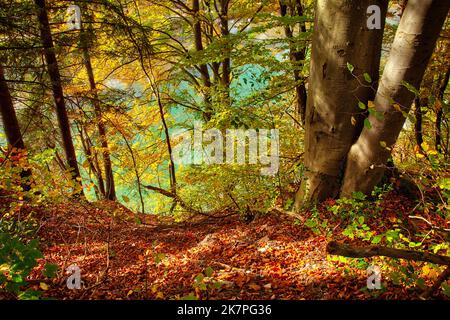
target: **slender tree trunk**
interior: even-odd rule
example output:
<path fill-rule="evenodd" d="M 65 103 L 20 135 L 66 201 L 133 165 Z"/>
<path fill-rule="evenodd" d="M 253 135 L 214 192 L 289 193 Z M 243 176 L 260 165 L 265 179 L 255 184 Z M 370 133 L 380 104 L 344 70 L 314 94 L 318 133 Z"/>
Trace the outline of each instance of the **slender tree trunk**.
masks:
<path fill-rule="evenodd" d="M 25 150 L 25 145 L 22 136 L 10 93 L 10 92 L 5 79 L 3 67 L 0 64 L 0 113 L 2 118 L 4 129 L 8 143 L 14 152 L 10 152 L 9 155 L 11 158 L 17 150 Z M 22 170 L 21 177 L 24 179 L 31 177 L 31 170 Z M 31 189 L 28 183 L 23 182 L 22 185 L 23 189 L 27 191 Z"/>
<path fill-rule="evenodd" d="M 222 64 L 221 85 L 224 92 L 224 101 L 226 105 L 231 105 L 229 88 L 231 80 L 231 57 L 230 59 L 231 49 L 229 42 L 228 44 L 229 38 L 225 45 L 224 51 L 225 57 L 221 63 Z M 220 0 L 220 8 L 219 15 L 220 25 L 221 37 L 225 38 L 229 36 L 229 19 L 228 15 L 229 7 L 229 0 Z"/>
<path fill-rule="evenodd" d="M 83 59 L 89 80 L 90 88 L 92 95 L 95 117 L 102 149 L 102 154 L 106 183 L 106 191 L 105 195 L 106 199 L 114 201 L 116 198 L 115 185 L 109 148 L 107 137 L 107 130 L 104 123 L 102 111 L 97 91 L 96 83 L 90 57 L 88 39 L 89 35 L 88 31 L 84 29 L 83 25 L 81 24 L 80 37 L 83 54 Z"/>
<path fill-rule="evenodd" d="M 101 198 L 106 198 L 106 194 L 105 190 L 103 177 L 101 171 L 95 163 L 94 156 L 92 151 L 92 147 L 89 141 L 89 137 L 88 137 L 82 124 L 77 125 L 80 138 L 86 158 L 88 162 L 89 167 L 92 173 L 96 176 L 98 187 L 98 191 Z"/>
<path fill-rule="evenodd" d="M 63 92 L 61 79 L 57 61 L 47 14 L 45 0 L 34 0 L 38 8 L 38 18 L 40 26 L 40 31 L 41 39 L 44 49 L 44 54 L 50 79 L 52 83 L 52 87 L 53 95 L 56 107 L 56 112 L 61 133 L 63 145 L 69 170 L 71 170 L 71 173 L 75 181 L 81 186 L 81 176 L 79 170 L 75 151 L 72 139 L 71 128 L 67 113 Z"/>
<path fill-rule="evenodd" d="M 9 145 L 14 148 L 21 149 L 25 149 L 24 141 L 23 140 L 16 114 L 11 97 L 4 74 L 4 69 L 0 64 L 0 102 L 1 110 L 0 108 L 4 128 L 7 140 Z"/>
<path fill-rule="evenodd" d="M 396 141 L 405 121 L 404 113 L 408 113 L 415 95 L 404 86 L 405 82 L 414 87 L 419 88 L 424 74 L 450 7 L 450 0 L 409 0 L 404 12 L 394 40 L 391 52 L 384 70 L 383 75 L 375 100 L 375 110 L 383 115 L 382 119 L 371 114 L 368 118 L 373 128 L 364 128 L 360 136 L 349 152 L 341 196 L 348 197 L 354 192 L 359 191 L 368 194 L 381 179 L 384 173 L 386 162 L 391 152 L 385 146 L 392 147 Z"/>
<path fill-rule="evenodd" d="M 366 103 L 374 98 L 374 90 L 368 86 L 360 85 L 365 82 L 363 74 L 368 73 L 373 81 L 371 86 L 376 86 L 379 76 L 379 68 L 384 22 L 387 9 L 387 0 L 336 0 L 332 1 L 324 0 L 317 0 L 315 27 L 313 39 L 307 108 L 306 113 L 305 154 L 306 178 L 302 180 L 302 185 L 296 197 L 296 210 L 300 210 L 302 205 L 335 197 L 339 194 L 341 180 L 347 155 L 353 142 L 357 139 L 362 127 L 363 114 L 358 107 L 358 101 Z M 368 30 L 367 25 L 367 6 L 377 4 L 381 9 L 381 30 Z M 348 63 L 354 66 L 353 73 L 348 70 Z"/>
<path fill-rule="evenodd" d="M 211 96 L 211 81 L 207 65 L 205 64 L 200 64 L 198 67 L 201 77 L 204 88 L 204 96 L 205 110 L 203 114 L 205 121 L 209 121 L 213 114 Z M 201 52 L 204 50 L 202 36 L 202 32 L 200 18 L 199 14 L 200 8 L 199 0 L 192 0 L 192 12 L 194 20 L 193 27 L 194 38 L 195 46 L 197 52 Z"/>
<path fill-rule="evenodd" d="M 289 54 L 290 60 L 293 65 L 293 74 L 296 85 L 295 84 L 296 100 L 296 114 L 299 120 L 303 124 L 305 124 L 306 108 L 307 94 L 305 84 L 305 80 L 301 75 L 299 68 L 304 62 L 306 54 L 306 46 L 299 48 L 294 39 L 294 30 L 288 25 L 284 26 L 285 35 L 289 42 Z M 291 16 L 303 16 L 303 8 L 300 0 L 296 0 L 295 4 L 287 5 L 285 0 L 280 0 L 280 14 L 282 17 L 286 17 L 288 13 L 288 9 L 290 9 Z M 304 33 L 306 32 L 306 27 L 304 23 L 300 23 L 300 31 Z"/>
<path fill-rule="evenodd" d="M 424 151 L 422 147 L 423 140 L 423 136 L 422 129 L 423 131 L 422 120 L 421 100 L 419 96 L 417 96 L 414 100 L 415 110 L 414 115 L 415 113 L 415 120 L 416 120 L 414 128 L 415 128 L 415 136 L 417 145 L 420 153 L 424 154 Z"/>
<path fill-rule="evenodd" d="M 442 133 L 441 126 L 443 118 L 444 111 L 443 108 L 443 101 L 446 88 L 447 88 L 450 76 L 450 67 L 449 67 L 439 89 L 438 98 L 440 103 L 439 104 L 438 110 L 436 111 L 435 134 L 435 147 L 437 151 L 442 153 Z"/>

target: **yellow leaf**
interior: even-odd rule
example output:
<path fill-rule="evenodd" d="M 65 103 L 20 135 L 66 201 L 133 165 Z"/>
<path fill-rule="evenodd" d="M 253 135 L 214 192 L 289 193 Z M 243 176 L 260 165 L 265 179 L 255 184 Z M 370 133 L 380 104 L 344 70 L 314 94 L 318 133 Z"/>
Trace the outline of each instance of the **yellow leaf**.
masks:
<path fill-rule="evenodd" d="M 374 101 L 368 101 L 368 108 L 374 108 L 375 106 Z"/>
<path fill-rule="evenodd" d="M 130 296 L 133 292 L 133 290 L 130 290 L 127 294 L 127 296 Z"/>
<path fill-rule="evenodd" d="M 43 282 L 40 282 L 40 285 L 39 285 L 42 290 L 47 291 L 49 289 L 47 284 Z"/>
<path fill-rule="evenodd" d="M 353 126 L 355 126 L 357 122 L 355 118 L 352 116 L 351 118 L 351 122 Z"/>
<path fill-rule="evenodd" d="M 427 152 L 429 149 L 429 145 L 425 142 L 424 141 L 421 145 L 424 151 Z"/>
<path fill-rule="evenodd" d="M 396 103 L 393 105 L 394 109 L 395 109 L 400 112 L 402 112 L 401 108 L 399 104 Z"/>
<path fill-rule="evenodd" d="M 424 158 L 425 156 L 424 155 L 420 153 L 416 153 L 416 157 L 420 159 Z"/>
<path fill-rule="evenodd" d="M 162 292 L 158 292 L 156 296 L 157 297 L 155 298 L 164 299 L 164 294 Z"/>

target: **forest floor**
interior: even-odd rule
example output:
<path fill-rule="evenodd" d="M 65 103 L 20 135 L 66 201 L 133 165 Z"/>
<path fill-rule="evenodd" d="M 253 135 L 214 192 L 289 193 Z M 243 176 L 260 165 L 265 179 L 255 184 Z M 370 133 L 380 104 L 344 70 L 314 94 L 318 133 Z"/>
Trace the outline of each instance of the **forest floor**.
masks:
<path fill-rule="evenodd" d="M 314 234 L 309 228 L 297 223 L 291 216 L 273 213 L 260 217 L 249 223 L 242 222 L 237 216 L 220 219 L 203 218 L 177 224 L 169 219 L 158 219 L 153 215 L 141 216 L 142 224 L 136 224 L 134 214 L 123 206 L 110 202 L 100 202 L 95 204 L 77 203 L 56 205 L 34 213 L 40 224 L 38 233 L 41 248 L 45 258 L 39 260 L 39 266 L 32 273 L 30 278 L 38 290 L 42 276 L 41 271 L 45 263 L 56 263 L 60 270 L 56 279 L 48 282 L 44 296 L 60 299 L 181 299 L 193 294 L 202 299 L 413 299 L 418 299 L 418 294 L 383 279 L 386 290 L 365 290 L 367 277 L 365 269 L 359 269 L 330 259 L 326 252 L 326 237 Z M 63 270 L 75 263 L 81 270 L 82 288 L 69 290 L 66 285 L 67 273 Z M 398 199 L 390 206 L 397 207 L 402 206 L 402 199 Z M 202 272 L 205 278 L 201 280 L 198 276 Z"/>

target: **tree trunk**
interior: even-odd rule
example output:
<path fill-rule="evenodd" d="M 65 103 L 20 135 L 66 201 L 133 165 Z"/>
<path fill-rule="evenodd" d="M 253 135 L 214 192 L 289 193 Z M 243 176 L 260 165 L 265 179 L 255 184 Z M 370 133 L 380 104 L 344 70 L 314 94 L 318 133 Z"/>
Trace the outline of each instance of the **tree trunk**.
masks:
<path fill-rule="evenodd" d="M 107 131 L 104 123 L 103 116 L 98 95 L 97 92 L 96 83 L 90 57 L 88 39 L 89 35 L 81 23 L 80 37 L 83 54 L 83 59 L 89 80 L 90 88 L 92 95 L 95 117 L 102 149 L 103 164 L 105 173 L 106 185 L 105 195 L 106 199 L 114 201 L 116 200 L 115 184 L 107 136 Z"/>
<path fill-rule="evenodd" d="M 415 132 L 415 136 L 418 149 L 421 154 L 425 154 L 422 146 L 423 140 L 423 136 L 422 129 L 423 131 L 422 118 L 421 101 L 420 96 L 417 96 L 414 100 L 415 110 L 414 115 L 415 113 L 415 120 L 416 120 L 414 128 Z"/>
<path fill-rule="evenodd" d="M 362 127 L 363 114 L 358 107 L 358 101 L 365 103 L 373 99 L 374 91 L 371 87 L 361 85 L 364 81 L 363 73 L 368 73 L 373 81 L 372 85 L 376 85 L 379 75 L 379 68 L 384 22 L 387 9 L 387 0 L 337 0 L 333 1 L 323 0 L 317 0 L 315 27 L 313 39 L 306 119 L 305 152 L 306 179 L 302 180 L 302 185 L 296 197 L 296 210 L 300 210 L 302 205 L 335 197 L 339 194 L 341 180 L 347 154 L 352 144 L 358 136 Z M 378 30 L 368 30 L 367 25 L 367 16 L 366 11 L 369 5 L 377 4 L 381 9 L 381 18 L 382 28 Z M 348 70 L 347 62 L 353 65 L 354 69 L 352 73 Z M 354 121 L 356 125 L 352 125 L 352 116 Z"/>
<path fill-rule="evenodd" d="M 96 166 L 96 162 L 92 151 L 92 147 L 88 136 L 86 131 L 83 127 L 83 124 L 80 123 L 77 127 L 78 129 L 79 135 L 81 142 L 89 167 L 90 171 L 96 176 L 98 186 L 96 189 L 98 193 L 101 198 L 106 198 L 106 193 L 102 173 L 100 169 Z"/>
<path fill-rule="evenodd" d="M 8 143 L 12 148 L 25 149 L 24 143 L 15 111 L 10 93 L 6 81 L 4 74 L 4 68 L 0 65 L 0 109 L 5 132 Z"/>
<path fill-rule="evenodd" d="M 211 82 L 209 73 L 208 68 L 206 64 L 200 64 L 198 67 L 201 77 L 204 88 L 204 97 L 205 109 L 203 115 L 205 121 L 209 121 L 213 114 L 211 96 Z M 199 0 L 192 0 L 192 12 L 194 20 L 193 26 L 194 40 L 195 44 L 195 48 L 197 52 L 201 52 L 204 50 L 202 38 L 202 32 L 199 13 L 200 7 Z"/>
<path fill-rule="evenodd" d="M 368 118 L 373 128 L 364 128 L 360 136 L 349 152 L 341 196 L 346 197 L 351 196 L 353 192 L 359 191 L 369 194 L 381 179 L 385 170 L 385 164 L 391 152 L 385 147 L 392 147 L 397 139 L 405 121 L 404 113 L 408 113 L 415 95 L 405 86 L 405 82 L 415 88 L 419 88 L 425 71 L 446 17 L 450 6 L 450 0 L 409 0 L 400 22 L 375 100 L 375 110 L 383 115 L 382 119 L 371 114 Z"/>
<path fill-rule="evenodd" d="M 75 151 L 72 139 L 71 128 L 66 109 L 63 92 L 60 74 L 56 58 L 55 51 L 47 14 L 45 0 L 34 0 L 38 8 L 38 18 L 40 26 L 40 33 L 41 39 L 44 49 L 44 54 L 47 66 L 48 73 L 52 84 L 53 95 L 56 107 L 56 112 L 61 133 L 63 145 L 69 170 L 70 170 L 73 178 L 81 187 L 81 176 L 79 170 Z"/>
<path fill-rule="evenodd" d="M 445 91 L 447 87 L 449 81 L 450 75 L 450 67 L 449 67 L 439 89 L 438 98 L 439 102 L 438 109 L 436 112 L 435 135 L 435 147 L 437 151 L 442 153 L 442 132 L 441 127 L 444 110 L 443 111 L 443 106 L 444 102 L 443 102 Z"/>
<path fill-rule="evenodd" d="M 4 129 L 8 143 L 13 150 L 24 150 L 25 146 L 20 129 L 15 110 L 13 104 L 9 89 L 7 85 L 3 68 L 0 64 L 0 113 L 2 118 Z M 31 170 L 22 170 L 21 177 L 25 180 L 31 176 Z M 23 180 L 22 185 L 23 189 L 27 191 L 30 190 L 30 185 Z M 13 157 L 15 152 L 9 153 L 9 157 Z"/>
<path fill-rule="evenodd" d="M 305 84 L 305 79 L 303 78 L 299 69 L 304 62 L 306 54 L 306 46 L 299 48 L 294 39 L 294 30 L 288 25 L 284 26 L 285 35 L 289 42 L 289 54 L 290 60 L 293 65 L 293 74 L 296 85 L 295 84 L 296 100 L 296 115 L 301 123 L 305 125 L 306 108 L 307 94 Z M 286 17 L 288 13 L 288 9 L 290 9 L 291 16 L 303 16 L 303 8 L 300 0 L 297 0 L 295 4 L 291 3 L 289 8 L 284 0 L 280 0 L 280 14 L 282 17 Z M 306 27 L 304 23 L 300 23 L 300 29 L 302 33 L 306 32 Z"/>

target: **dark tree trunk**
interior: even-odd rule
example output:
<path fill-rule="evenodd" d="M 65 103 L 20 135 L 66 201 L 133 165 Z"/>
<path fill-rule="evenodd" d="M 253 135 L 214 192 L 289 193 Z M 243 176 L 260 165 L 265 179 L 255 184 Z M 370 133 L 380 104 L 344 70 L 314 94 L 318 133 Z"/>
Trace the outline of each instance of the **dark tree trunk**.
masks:
<path fill-rule="evenodd" d="M 34 0 L 38 8 L 38 17 L 40 28 L 40 33 L 41 39 L 44 49 L 44 54 L 48 72 L 52 85 L 52 89 L 54 100 L 56 107 L 56 112 L 60 130 L 68 168 L 71 172 L 73 178 L 81 187 L 81 177 L 78 165 L 75 151 L 72 139 L 71 128 L 66 108 L 65 103 L 61 79 L 52 38 L 46 7 L 45 0 Z"/>
<path fill-rule="evenodd" d="M 294 36 L 294 30 L 288 25 L 284 26 L 285 35 L 289 42 L 289 54 L 290 60 L 293 65 L 293 74 L 296 85 L 295 84 L 296 100 L 296 114 L 299 120 L 303 124 L 305 124 L 306 108 L 307 94 L 305 84 L 305 80 L 301 75 L 299 68 L 304 62 L 306 54 L 306 46 L 299 48 L 297 43 L 295 43 Z M 280 0 L 280 15 L 283 17 L 287 17 L 289 8 L 291 16 L 303 16 L 303 8 L 300 0 L 296 0 L 295 4 L 291 2 L 289 7 L 284 0 Z M 300 31 L 304 33 L 306 32 L 306 27 L 304 23 L 300 23 Z"/>
<path fill-rule="evenodd" d="M 24 150 L 25 146 L 20 129 L 15 110 L 13 104 L 9 89 L 4 75 L 4 71 L 2 66 L 0 64 L 0 110 L 4 128 L 8 143 L 12 149 L 10 153 L 9 152 L 9 157 L 13 157 L 17 151 Z M 21 173 L 21 177 L 25 180 L 31 176 L 31 170 L 23 170 Z M 30 190 L 30 185 L 23 180 L 22 185 L 23 189 L 27 191 Z"/>
<path fill-rule="evenodd" d="M 202 88 L 203 92 L 205 107 L 203 114 L 205 121 L 209 121 L 213 114 L 211 96 L 211 81 L 207 65 L 205 64 L 201 64 L 197 66 L 199 70 L 204 88 Z M 202 32 L 200 18 L 199 14 L 200 8 L 199 0 L 192 0 L 192 12 L 194 20 L 193 27 L 194 38 L 195 46 L 197 52 L 201 52 L 204 50 L 202 36 Z"/>
<path fill-rule="evenodd" d="M 449 67 L 439 89 L 438 98 L 440 103 L 439 104 L 438 110 L 436 112 L 435 134 L 435 147 L 438 152 L 442 152 L 442 133 L 441 126 L 443 118 L 444 111 L 443 110 L 443 102 L 445 91 L 447 87 L 449 81 L 450 73 L 450 67 Z"/>
<path fill-rule="evenodd" d="M 423 140 L 423 136 L 422 129 L 423 131 L 422 120 L 421 100 L 419 96 L 417 96 L 414 101 L 415 109 L 415 113 L 414 111 L 415 116 L 415 120 L 416 120 L 414 128 L 415 128 L 415 136 L 417 145 L 420 153 L 424 154 L 424 151 L 422 147 Z"/>
<path fill-rule="evenodd" d="M 25 149 L 24 141 L 23 140 L 13 103 L 5 77 L 3 68 L 0 64 L 0 98 L 1 114 L 3 122 L 5 132 L 8 143 L 11 147 L 19 149 Z"/>

